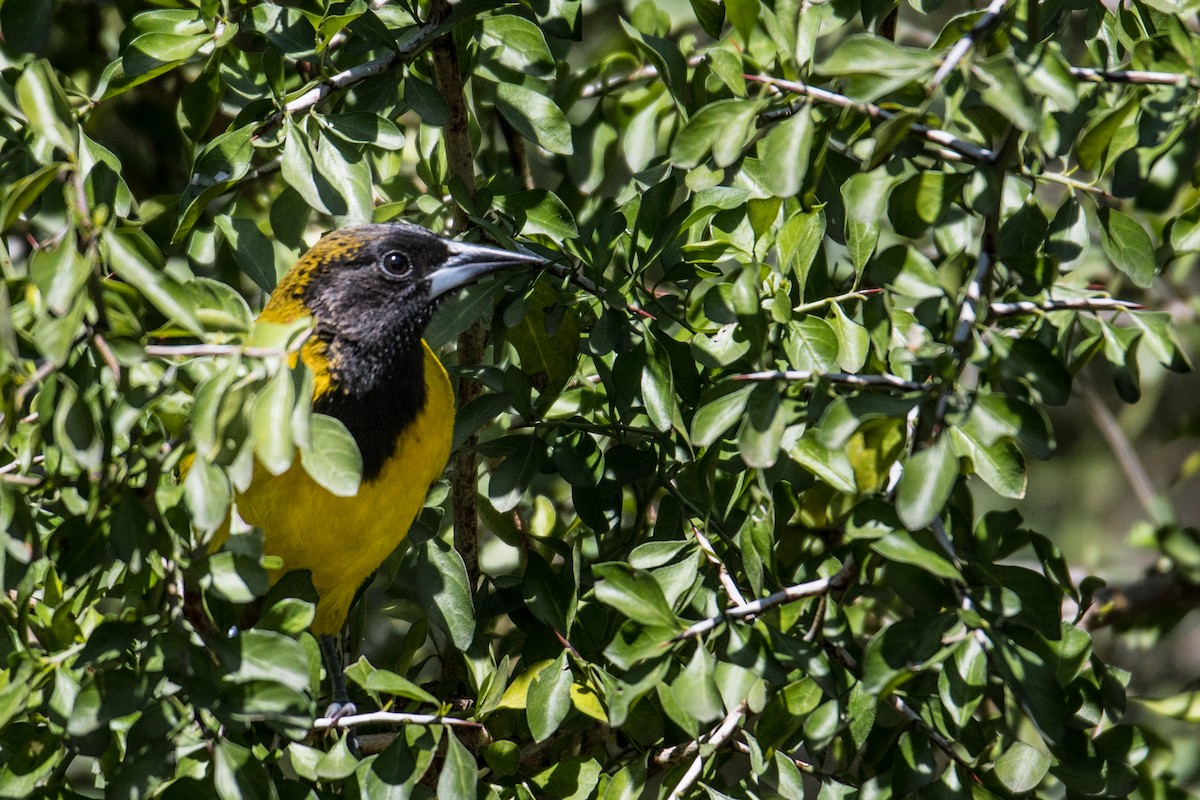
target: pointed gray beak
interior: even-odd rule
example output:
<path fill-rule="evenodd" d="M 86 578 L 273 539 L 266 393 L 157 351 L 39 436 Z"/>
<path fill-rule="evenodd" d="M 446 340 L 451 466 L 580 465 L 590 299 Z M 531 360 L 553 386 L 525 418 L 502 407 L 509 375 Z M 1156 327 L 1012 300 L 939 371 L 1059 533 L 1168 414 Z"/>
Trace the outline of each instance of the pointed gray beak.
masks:
<path fill-rule="evenodd" d="M 445 264 L 429 275 L 429 295 L 431 299 L 468 284 L 490 273 L 508 267 L 543 264 L 547 260 L 529 253 L 520 253 L 483 245 L 452 241 L 446 242 L 450 255 Z"/>

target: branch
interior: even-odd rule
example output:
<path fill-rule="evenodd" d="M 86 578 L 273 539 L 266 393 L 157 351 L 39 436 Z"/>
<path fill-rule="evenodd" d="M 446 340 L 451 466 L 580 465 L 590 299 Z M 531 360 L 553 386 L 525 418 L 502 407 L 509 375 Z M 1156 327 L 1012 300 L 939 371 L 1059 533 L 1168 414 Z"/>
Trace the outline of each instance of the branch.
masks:
<path fill-rule="evenodd" d="M 648 64 L 630 72 L 608 78 L 599 79 L 583 86 L 579 94 L 579 99 L 589 99 L 605 93 L 615 88 L 642 80 L 653 80 L 659 76 L 659 71 L 655 66 Z M 703 62 L 704 54 L 691 56 L 686 62 L 688 67 L 694 67 Z"/>
<path fill-rule="evenodd" d="M 464 95 L 464 84 L 451 26 L 433 45 L 433 66 L 436 86 L 448 109 L 448 119 L 442 131 L 451 179 L 461 184 L 468 196 L 473 199 L 476 192 L 473 151 L 470 138 L 469 118 Z M 478 550 L 478 455 L 474 449 L 479 437 L 473 433 L 464 443 L 454 461 L 452 472 L 453 544 L 464 561 L 470 587 L 474 591 L 479 579 Z M 459 366 L 474 366 L 482 361 L 486 345 L 486 335 L 480 323 L 475 322 L 457 338 L 457 353 Z M 458 402 L 464 407 L 480 395 L 483 387 L 465 372 L 458 380 Z M 431 0 L 429 8 L 430 20 L 441 22 L 451 18 L 452 10 L 449 0 Z M 464 231 L 470 223 L 469 216 L 460 204 L 454 204 L 455 229 Z"/>
<path fill-rule="evenodd" d="M 1114 83 L 1147 85 L 1189 87 L 1195 89 L 1200 87 L 1200 77 L 1185 74 L 1153 71 L 1127 70 L 1108 70 L 1080 67 L 1069 67 L 1072 77 L 1085 81 L 1101 83 Z"/>
<path fill-rule="evenodd" d="M 350 68 L 327 78 L 287 103 L 283 110 L 272 115 L 256 130 L 255 135 L 259 136 L 279 123 L 284 117 L 306 112 L 316 107 L 335 91 L 352 86 L 369 78 L 386 72 L 412 60 L 445 31 L 453 27 L 459 21 L 448 16 L 440 19 L 432 20 L 421 26 L 404 42 L 398 46 L 396 51 L 380 58 Z"/>
<path fill-rule="evenodd" d="M 718 556 L 709 539 L 694 523 L 692 529 L 701 550 L 710 563 L 717 567 L 719 579 L 729 599 L 738 606 L 746 605 L 746 601 L 739 588 L 733 580 L 725 564 Z"/>
<path fill-rule="evenodd" d="M 799 304 L 791 309 L 795 313 L 806 313 L 826 307 L 833 304 L 854 300 L 862 300 L 882 292 L 883 288 L 866 288 L 848 292 L 835 296 L 823 298 L 812 302 Z"/>
<path fill-rule="evenodd" d="M 1091 297 L 1084 298 L 1055 299 L 1038 302 L 1030 301 L 1008 302 L 994 302 L 988 306 L 988 321 L 1006 317 L 1054 312 L 1067 310 L 1096 312 L 1109 310 L 1124 311 L 1145 309 L 1144 305 L 1134 302 L 1110 298 Z"/>
<path fill-rule="evenodd" d="M 1081 623 L 1085 629 L 1096 630 L 1106 627 L 1125 625 L 1163 612 L 1176 611 L 1188 611 L 1200 607 L 1200 586 L 1185 579 L 1175 572 L 1155 572 L 1136 582 L 1121 586 L 1105 587 L 1095 593 L 1092 604 L 1084 614 Z"/>
<path fill-rule="evenodd" d="M 746 74 L 746 79 L 807 97 L 815 101 L 857 111 L 873 120 L 884 121 L 892 119 L 895 114 L 874 104 L 856 101 L 844 95 L 796 81 L 781 80 L 768 76 Z M 991 162 L 997 157 L 995 152 L 959 138 L 947 132 L 915 123 L 910 128 L 910 134 L 926 140 L 976 162 Z"/>
<path fill-rule="evenodd" d="M 743 699 L 737 707 L 726 716 L 719 725 L 710 732 L 703 743 L 713 750 L 717 749 L 730 739 L 737 730 L 742 716 L 747 709 L 748 701 Z M 703 769 L 704 754 L 700 749 L 701 741 L 694 741 L 684 750 L 695 750 L 696 756 L 677 784 L 668 796 L 668 800 L 677 800 L 685 795 L 698 779 Z"/>
<path fill-rule="evenodd" d="M 726 609 L 723 613 L 693 624 L 673 638 L 673 642 L 700 636 L 712 630 L 726 620 L 737 620 L 758 615 L 774 607 L 804 598 L 818 596 L 845 589 L 858 574 L 858 567 L 852 555 L 833 576 L 791 586 L 753 602 L 736 605 Z"/>
<path fill-rule="evenodd" d="M 1028 179 L 1035 183 L 1042 180 L 1066 186 L 1079 191 L 1087 192 L 1108 203 L 1115 204 L 1120 203 L 1120 198 L 1110 192 L 1088 183 L 1058 173 L 1034 172 L 1019 166 L 1014 169 L 1015 174 Z"/>
<path fill-rule="evenodd" d="M 756 382 L 767 382 L 778 381 L 801 382 L 824 379 L 832 382 L 860 388 L 870 388 L 883 387 L 900 389 L 904 391 L 926 392 L 931 390 L 932 386 L 907 380 L 891 374 L 869 374 L 827 373 L 805 370 L 776 370 L 732 375 L 730 379 L 735 381 Z"/>
<path fill-rule="evenodd" d="M 245 346 L 232 344 L 155 345 L 150 344 L 143 347 L 143 351 L 147 356 L 168 358 L 177 357 L 209 357 L 236 354 L 254 358 L 287 357 L 299 348 L 298 344 L 286 349 Z"/>
<path fill-rule="evenodd" d="M 1007 0 L 993 0 L 989 6 L 968 33 L 958 40 L 944 59 L 927 87 L 927 95 L 931 97 L 949 74 L 953 71 L 964 56 L 999 19 Z"/>
<path fill-rule="evenodd" d="M 1116 419 L 1091 388 L 1085 384 L 1081 387 L 1081 393 L 1098 428 L 1119 462 L 1139 502 L 1148 515 L 1159 525 L 1174 522 L 1175 515 L 1168 498 L 1157 490 L 1128 437 L 1124 433 Z"/>
<path fill-rule="evenodd" d="M 436 715 L 397 712 L 378 711 L 368 713 L 345 716 L 337 719 L 327 718 L 315 719 L 311 730 L 317 731 L 333 729 L 347 729 L 359 726 L 375 724 L 402 725 L 442 725 L 458 727 L 483 728 L 481 723 L 463 719 Z"/>

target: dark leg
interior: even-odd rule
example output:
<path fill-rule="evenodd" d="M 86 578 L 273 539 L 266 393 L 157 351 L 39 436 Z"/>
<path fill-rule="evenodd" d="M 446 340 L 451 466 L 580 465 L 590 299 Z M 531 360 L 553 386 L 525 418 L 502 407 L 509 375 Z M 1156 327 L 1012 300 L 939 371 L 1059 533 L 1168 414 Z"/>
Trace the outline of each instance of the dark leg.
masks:
<path fill-rule="evenodd" d="M 357 713 L 356 705 L 350 701 L 347 690 L 341 657 L 335 638 L 331 635 L 323 634 L 318 637 L 326 669 L 330 677 L 332 692 L 332 700 L 323 717 L 336 720 Z"/>

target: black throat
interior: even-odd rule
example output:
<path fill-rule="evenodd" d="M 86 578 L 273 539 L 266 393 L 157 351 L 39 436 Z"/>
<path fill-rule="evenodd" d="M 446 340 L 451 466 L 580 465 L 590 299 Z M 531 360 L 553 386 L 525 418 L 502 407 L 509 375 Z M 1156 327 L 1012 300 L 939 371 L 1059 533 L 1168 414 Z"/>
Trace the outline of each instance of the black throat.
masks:
<path fill-rule="evenodd" d="M 373 387 L 362 394 L 354 394 L 343 389 L 329 392 L 316 399 L 313 410 L 337 418 L 345 425 L 357 443 L 363 459 L 363 480 L 372 482 L 380 475 L 383 465 L 395 452 L 399 436 L 414 422 L 426 403 L 423 348 L 419 343 L 396 356 L 386 371 L 372 381 Z M 334 382 L 344 387 L 358 385 L 366 376 L 339 375 Z"/>

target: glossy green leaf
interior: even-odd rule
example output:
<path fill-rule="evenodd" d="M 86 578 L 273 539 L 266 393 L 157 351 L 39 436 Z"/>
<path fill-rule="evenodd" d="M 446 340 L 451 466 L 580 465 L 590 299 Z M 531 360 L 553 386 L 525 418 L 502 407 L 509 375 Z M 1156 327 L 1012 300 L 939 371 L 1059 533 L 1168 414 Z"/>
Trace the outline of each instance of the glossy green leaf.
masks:
<path fill-rule="evenodd" d="M 362 456 L 352 436 L 340 420 L 326 415 L 313 414 L 310 419 L 311 447 L 301 449 L 301 462 L 304 469 L 315 482 L 336 496 L 349 497 L 356 494 L 362 478 Z"/>
<path fill-rule="evenodd" d="M 949 436 L 943 436 L 924 449 L 918 451 L 907 459 L 897 489 L 896 510 L 902 522 L 911 530 L 916 530 L 927 526 L 940 514 L 949 497 L 959 473 L 959 463 Z"/>
<path fill-rule="evenodd" d="M 497 109 L 512 126 L 524 137 L 552 153 L 571 156 L 573 149 L 570 125 L 562 110 L 544 93 L 524 85 L 512 83 L 502 83 L 496 86 L 496 99 Z"/>

